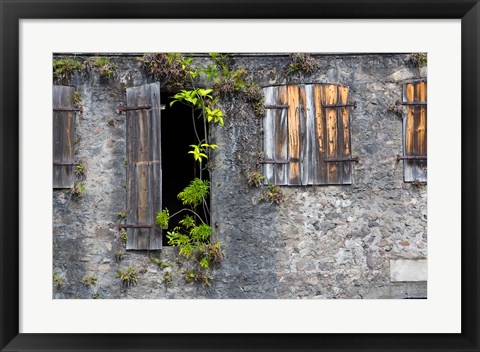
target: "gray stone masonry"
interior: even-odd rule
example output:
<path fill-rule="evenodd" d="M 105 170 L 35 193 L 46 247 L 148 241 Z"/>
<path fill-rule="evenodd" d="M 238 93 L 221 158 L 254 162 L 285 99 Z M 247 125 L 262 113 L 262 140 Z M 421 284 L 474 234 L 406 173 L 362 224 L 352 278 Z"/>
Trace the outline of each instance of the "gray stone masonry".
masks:
<path fill-rule="evenodd" d="M 402 119 L 388 108 L 401 98 L 402 82 L 427 76 L 426 67 L 418 68 L 411 63 L 409 54 L 353 55 L 319 55 L 314 56 L 320 67 L 312 74 L 287 74 L 289 55 L 265 56 L 233 56 L 234 67 L 245 67 L 253 81 L 262 86 L 296 83 L 336 83 L 350 86 L 350 99 L 357 102 L 357 108 L 351 111 L 352 154 L 361 160 L 353 165 L 354 184 L 341 186 L 283 186 L 284 202 L 278 205 L 258 201 L 262 189 L 247 185 L 247 173 L 261 168 L 256 164 L 262 149 L 262 118 L 255 116 L 252 107 L 240 93 L 219 101 L 226 113 L 224 127 L 211 127 L 209 141 L 219 145 L 211 160 L 215 166 L 211 176 L 211 222 L 215 229 L 214 238 L 224 244 L 225 258 L 213 274 L 214 279 L 210 287 L 185 281 L 181 273 L 182 265 L 174 247 L 166 247 L 159 252 L 127 251 L 122 262 L 115 261 L 114 251 L 123 250 L 118 227 L 118 213 L 126 208 L 126 167 L 125 114 L 117 114 L 116 109 L 125 103 L 125 88 L 152 82 L 134 56 L 112 56 L 118 68 L 111 79 L 103 79 L 95 72 L 75 72 L 70 82 L 81 95 L 84 112 L 76 117 L 76 159 L 84 161 L 87 166 L 85 195 L 77 199 L 72 198 L 69 190 L 53 190 L 53 270 L 65 283 L 59 288 L 52 284 L 53 298 L 83 298 L 126 298 L 149 299 L 176 298 L 227 298 L 250 299 L 268 298 L 297 299 L 333 299 L 427 298 L 427 281 L 391 281 L 390 261 L 401 259 L 415 260 L 427 258 L 427 186 L 403 182 L 402 162 L 397 162 L 396 155 L 402 153 Z M 138 270 L 138 285 L 125 289 L 115 276 L 116 270 L 130 266 Z M 162 269 L 148 259 L 153 253 L 172 265 Z M 86 286 L 80 282 L 87 274 L 97 277 L 96 285 Z M 209 57 L 196 56 L 193 63 L 201 67 L 211 63 Z M 167 272 L 171 274 L 173 282 L 168 285 L 163 282 Z M 114 118 L 113 127 L 107 122 Z"/>

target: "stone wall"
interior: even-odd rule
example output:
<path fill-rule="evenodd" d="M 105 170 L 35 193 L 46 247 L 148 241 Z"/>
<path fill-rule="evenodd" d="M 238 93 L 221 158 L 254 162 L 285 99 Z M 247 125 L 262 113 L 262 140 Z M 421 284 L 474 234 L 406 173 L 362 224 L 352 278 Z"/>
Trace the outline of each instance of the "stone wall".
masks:
<path fill-rule="evenodd" d="M 320 66 L 313 74 L 287 74 L 289 55 L 234 55 L 234 67 L 245 67 L 255 82 L 262 86 L 296 83 L 336 83 L 350 86 L 350 99 L 357 102 L 357 108 L 351 111 L 352 154 L 361 160 L 353 165 L 354 179 L 353 185 L 335 186 L 283 186 L 284 202 L 278 205 L 258 201 L 261 189 L 247 185 L 246 174 L 260 168 L 256 163 L 262 148 L 262 119 L 254 115 L 252 107 L 240 93 L 220 101 L 227 114 L 224 127 L 211 127 L 211 141 L 220 147 L 211 160 L 216 168 L 212 171 L 211 217 L 216 239 L 224 244 L 225 258 L 214 274 L 214 279 L 210 288 L 194 282 L 186 283 L 181 274 L 182 269 L 175 248 L 167 247 L 157 252 L 128 251 L 121 262 L 115 261 L 114 252 L 122 249 L 117 213 L 126 208 L 125 169 L 125 114 L 118 115 L 115 110 L 125 103 L 125 88 L 152 82 L 134 56 L 113 56 L 117 69 L 112 79 L 102 79 L 94 72 L 76 72 L 69 83 L 75 86 L 81 95 L 84 112 L 77 115 L 77 158 L 87 164 L 85 196 L 73 199 L 68 190 L 53 190 L 53 270 L 65 283 L 59 288 L 53 285 L 53 298 L 374 298 L 423 298 L 427 296 L 426 278 L 406 275 L 412 281 L 397 281 L 391 273 L 390 263 L 407 263 L 407 268 L 426 264 L 427 250 L 427 186 L 403 182 L 402 162 L 397 162 L 396 155 L 402 153 L 402 118 L 389 110 L 389 106 L 400 100 L 402 83 L 406 80 L 426 77 L 426 67 L 419 68 L 412 64 L 410 54 L 384 54 L 380 55 L 314 55 Z M 135 287 L 123 288 L 115 274 L 118 269 L 130 266 L 137 268 L 139 282 Z M 163 269 L 150 261 L 149 255 L 156 255 L 172 265 Z M 97 277 L 96 285 L 86 286 L 80 282 L 87 274 Z M 210 64 L 210 58 L 200 55 L 193 60 L 196 65 Z M 168 271 L 174 281 L 168 285 L 163 281 Z"/>

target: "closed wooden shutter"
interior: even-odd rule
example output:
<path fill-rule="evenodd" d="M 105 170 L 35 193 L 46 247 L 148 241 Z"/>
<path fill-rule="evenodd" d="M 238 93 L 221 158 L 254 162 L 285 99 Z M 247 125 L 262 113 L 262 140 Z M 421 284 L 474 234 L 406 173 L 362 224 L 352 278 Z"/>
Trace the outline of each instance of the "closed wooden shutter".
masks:
<path fill-rule="evenodd" d="M 407 112 L 403 122 L 403 132 L 404 136 L 403 141 L 403 155 L 404 182 L 427 182 L 427 82 L 423 81 L 410 82 L 403 85 L 403 104 L 407 106 Z"/>
<path fill-rule="evenodd" d="M 74 97 L 75 87 L 54 85 L 53 88 L 53 188 L 72 188 L 74 185 L 74 155 L 75 133 L 75 120 Z"/>
<path fill-rule="evenodd" d="M 293 85 L 264 88 L 265 98 L 266 116 L 264 122 L 264 152 L 265 156 L 264 165 L 265 183 L 281 185 L 307 185 L 352 184 L 350 122 L 348 96 L 349 91 L 347 86 L 312 84 L 310 85 Z"/>
<path fill-rule="evenodd" d="M 128 88 L 126 93 L 127 97 L 126 117 L 127 143 L 127 212 L 126 217 L 127 239 L 126 250 L 153 250 L 162 248 L 162 232 L 155 225 L 156 212 L 161 211 L 162 202 L 161 193 L 162 180 L 161 159 L 161 132 L 160 109 L 160 85 L 158 82 L 137 87 Z"/>

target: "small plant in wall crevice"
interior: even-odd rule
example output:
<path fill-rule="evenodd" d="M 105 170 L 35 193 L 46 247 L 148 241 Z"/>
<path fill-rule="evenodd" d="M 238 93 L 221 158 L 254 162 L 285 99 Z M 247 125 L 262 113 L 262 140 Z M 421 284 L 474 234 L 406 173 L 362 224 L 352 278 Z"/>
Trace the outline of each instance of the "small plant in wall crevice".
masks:
<path fill-rule="evenodd" d="M 297 74 L 295 73 L 312 74 L 319 66 L 319 64 L 311 54 L 307 53 L 291 53 L 290 56 L 290 63 L 288 67 L 288 74 Z"/>
<path fill-rule="evenodd" d="M 75 181 L 74 184 L 73 188 L 71 189 L 71 193 L 74 198 L 79 198 L 83 196 L 86 190 L 86 186 L 84 182 L 79 182 Z"/>
<path fill-rule="evenodd" d="M 83 277 L 81 281 L 82 284 L 87 287 L 96 285 L 97 283 L 98 278 L 92 275 L 87 275 Z"/>
<path fill-rule="evenodd" d="M 129 287 L 134 286 L 138 283 L 137 270 L 130 266 L 125 269 L 119 269 L 116 274 L 116 277 L 120 279 L 121 285 L 124 287 Z"/>
<path fill-rule="evenodd" d="M 273 185 L 269 184 L 268 186 L 267 184 L 267 189 L 263 191 L 262 192 L 260 196 L 259 201 L 266 201 L 272 203 L 279 204 L 284 201 L 284 196 L 283 192 L 280 187 L 281 186 L 275 185 Z"/>

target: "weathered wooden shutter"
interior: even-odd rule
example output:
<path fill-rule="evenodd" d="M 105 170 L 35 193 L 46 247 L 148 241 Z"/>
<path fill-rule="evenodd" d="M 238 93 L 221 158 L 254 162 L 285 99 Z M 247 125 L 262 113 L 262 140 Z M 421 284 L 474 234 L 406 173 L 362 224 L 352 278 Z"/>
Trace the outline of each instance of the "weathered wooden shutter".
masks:
<path fill-rule="evenodd" d="M 427 182 L 427 83 L 423 79 L 422 81 L 410 82 L 403 85 L 403 104 L 407 106 L 407 114 L 403 121 L 403 155 L 404 182 Z"/>
<path fill-rule="evenodd" d="M 314 85 L 293 85 L 264 88 L 267 113 L 264 122 L 264 150 L 265 156 L 264 165 L 265 183 L 281 185 L 313 185 L 352 184 L 351 149 L 349 109 L 352 104 L 348 104 L 348 87 L 344 86 L 312 84 Z"/>
<path fill-rule="evenodd" d="M 74 87 L 54 85 L 53 88 L 53 188 L 72 188 L 74 185 L 74 156 L 75 128 Z"/>
<path fill-rule="evenodd" d="M 161 211 L 162 202 L 161 193 L 162 180 L 161 159 L 161 132 L 160 109 L 160 85 L 158 82 L 137 87 L 127 88 L 126 126 L 127 134 L 127 212 L 126 217 L 127 239 L 126 250 L 153 250 L 162 248 L 162 233 L 155 224 L 155 219 L 157 212 Z"/>

